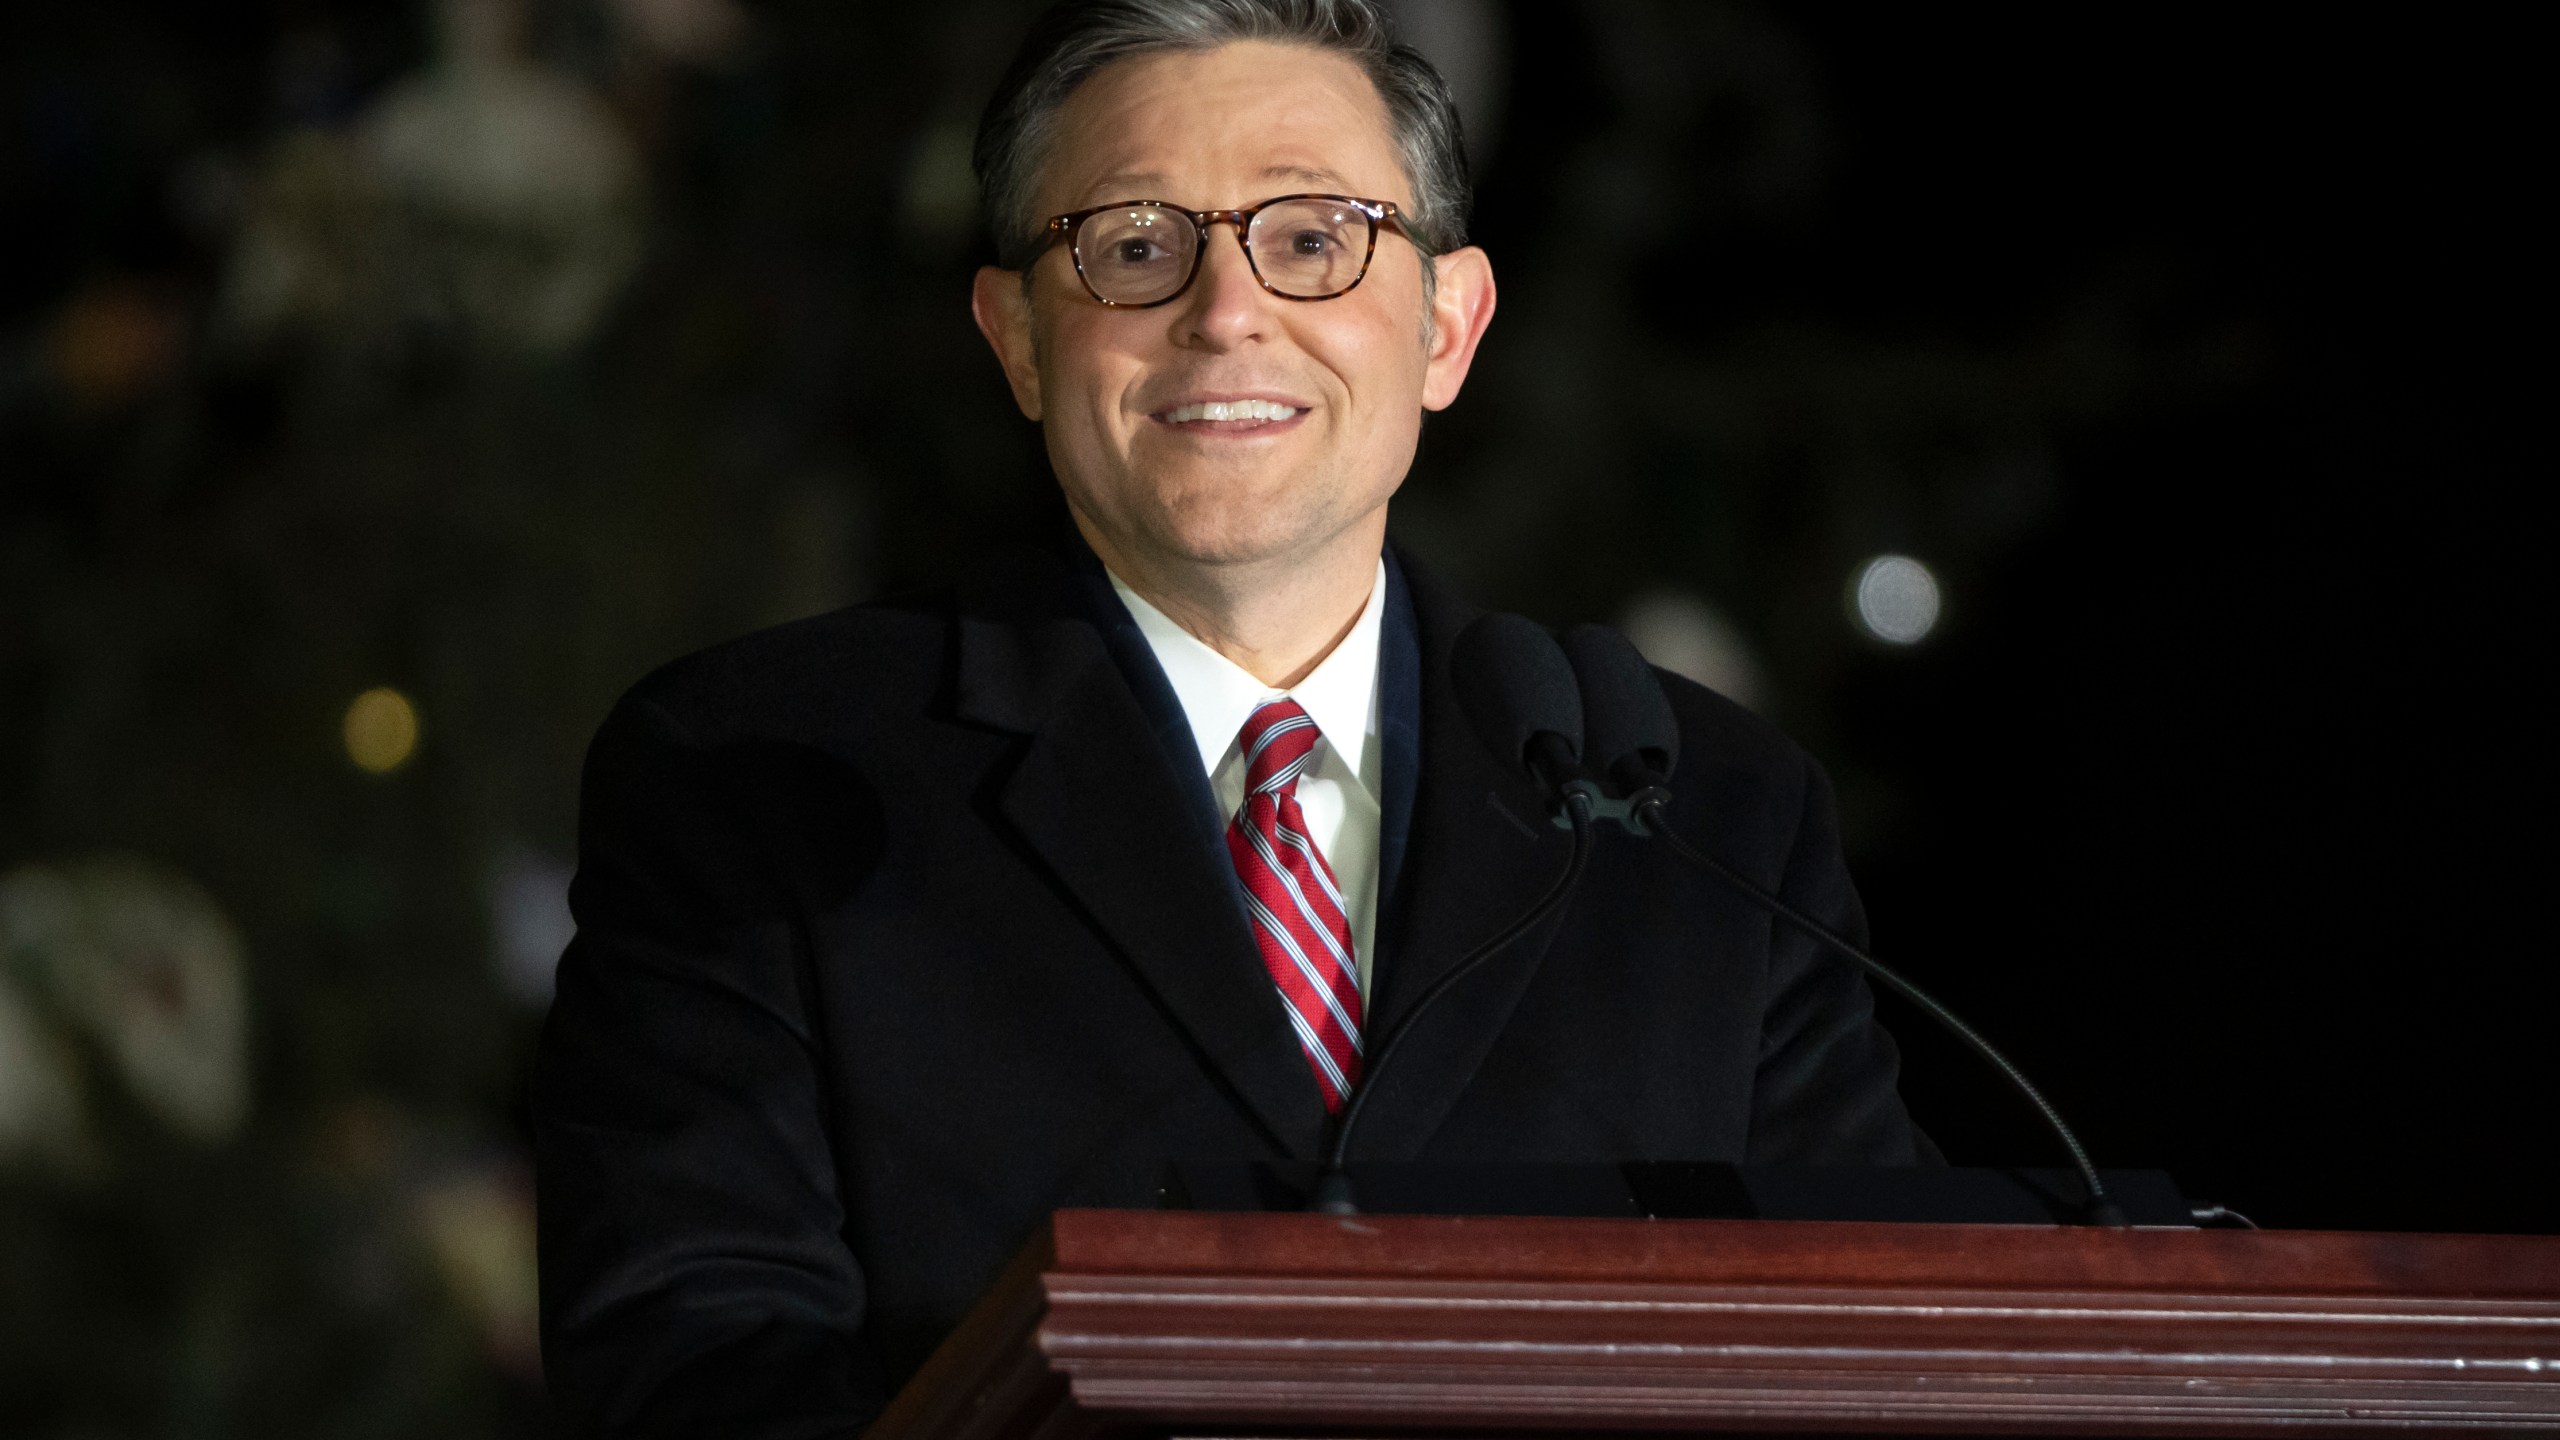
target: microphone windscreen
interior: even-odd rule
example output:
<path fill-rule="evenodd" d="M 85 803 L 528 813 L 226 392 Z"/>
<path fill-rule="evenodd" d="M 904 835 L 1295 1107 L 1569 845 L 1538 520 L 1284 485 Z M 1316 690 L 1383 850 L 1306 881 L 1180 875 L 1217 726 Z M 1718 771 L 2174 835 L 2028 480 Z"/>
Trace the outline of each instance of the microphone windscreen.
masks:
<path fill-rule="evenodd" d="M 1490 613 L 1478 619 L 1459 635 L 1452 656 L 1453 678 L 1461 706 L 1482 739 L 1506 764 L 1528 768 L 1533 738 L 1542 733 L 1554 734 L 1578 757 L 1583 731 L 1582 697 L 1571 666 L 1546 630 L 1518 614 Z"/>
<path fill-rule="evenodd" d="M 1677 763 L 1679 744 L 1678 723 L 1656 674 L 1630 641 L 1614 629 L 1595 624 L 1583 624 L 1566 631 L 1559 642 L 1580 685 L 1586 726 L 1584 756 L 1600 772 L 1614 776 L 1630 760 L 1656 784 L 1667 780 Z"/>

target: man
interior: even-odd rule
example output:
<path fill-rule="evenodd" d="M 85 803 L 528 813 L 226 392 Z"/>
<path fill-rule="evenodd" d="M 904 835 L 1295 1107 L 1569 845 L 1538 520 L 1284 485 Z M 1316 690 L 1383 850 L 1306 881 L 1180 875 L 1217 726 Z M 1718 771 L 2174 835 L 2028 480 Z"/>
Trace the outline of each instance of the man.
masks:
<path fill-rule="evenodd" d="M 536 1082 L 547 1369 L 578 1423 L 608 1434 L 849 1435 L 881 1407 L 1053 1207 L 1152 1204 L 1169 1162 L 1308 1157 L 1361 1075 L 1362 1044 L 1560 872 L 1568 845 L 1531 780 L 1469 732 L 1448 676 L 1452 640 L 1478 612 L 1385 544 L 1386 505 L 1410 465 L 1423 413 L 1454 402 L 1496 307 L 1488 257 L 1460 243 L 1465 192 L 1454 110 L 1427 64 L 1390 44 L 1369 0 L 1122 0 L 1064 5 L 1041 22 L 986 115 L 977 159 L 1003 266 L 979 274 L 972 308 L 1026 416 L 1040 424 L 1075 527 L 1056 558 L 1006 557 L 939 598 L 853 609 L 747 638 L 674 664 L 635 687 L 598 734 L 587 771 L 576 917 Z M 1448 993 L 1377 1082 L 1355 1155 L 1446 1159 L 1666 1159 L 1908 1164 L 1916 1141 L 1893 1088 L 1895 1057 L 1853 972 L 1651 845 L 1608 836 L 1569 910 Z M 1855 936 L 1862 927 L 1820 773 L 1798 749 L 1718 696 L 1678 681 L 1680 827 L 1793 903 Z"/>

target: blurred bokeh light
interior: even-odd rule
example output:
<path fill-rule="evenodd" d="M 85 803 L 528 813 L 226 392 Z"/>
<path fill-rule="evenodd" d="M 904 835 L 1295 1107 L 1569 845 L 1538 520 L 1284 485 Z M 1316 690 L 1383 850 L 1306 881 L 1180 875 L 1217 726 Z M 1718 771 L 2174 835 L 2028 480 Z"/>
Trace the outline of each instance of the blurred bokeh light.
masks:
<path fill-rule="evenodd" d="M 1926 639 L 1938 623 L 1942 601 L 1938 581 L 1925 564 L 1905 555 L 1880 555 L 1858 568 L 1849 588 L 1850 610 L 1855 621 L 1867 634 L 1890 645 L 1909 646 Z"/>
<path fill-rule="evenodd" d="M 1636 598 L 1616 621 L 1620 628 L 1650 663 L 1708 686 L 1749 709 L 1766 710 L 1770 702 L 1766 672 L 1738 626 L 1714 606 L 1695 595 L 1660 590 Z"/>
<path fill-rule="evenodd" d="M 342 734 L 348 756 L 358 768 L 373 774 L 387 774 L 407 764 L 415 752 L 421 731 L 415 704 L 396 689 L 378 686 L 360 693 L 349 705 L 342 724 Z"/>

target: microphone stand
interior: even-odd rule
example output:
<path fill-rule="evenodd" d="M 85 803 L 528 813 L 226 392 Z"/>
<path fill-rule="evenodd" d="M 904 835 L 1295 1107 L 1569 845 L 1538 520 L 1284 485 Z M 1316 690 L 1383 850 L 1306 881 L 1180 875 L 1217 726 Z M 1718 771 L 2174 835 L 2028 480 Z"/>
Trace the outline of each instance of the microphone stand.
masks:
<path fill-rule="evenodd" d="M 2130 1221 L 2106 1190 L 2083 1145 L 2056 1108 L 2013 1062 L 1940 1002 L 1836 932 L 1779 899 L 1711 855 L 1690 845 L 1671 827 L 1667 814 L 1668 792 L 1650 784 L 1626 800 L 1626 809 L 1688 861 L 1709 871 L 1768 911 L 1785 919 L 1855 962 L 1876 980 L 1916 1006 L 1977 1053 L 2029 1101 L 2064 1145 L 2086 1188 L 2085 1224 L 2122 1227 Z"/>

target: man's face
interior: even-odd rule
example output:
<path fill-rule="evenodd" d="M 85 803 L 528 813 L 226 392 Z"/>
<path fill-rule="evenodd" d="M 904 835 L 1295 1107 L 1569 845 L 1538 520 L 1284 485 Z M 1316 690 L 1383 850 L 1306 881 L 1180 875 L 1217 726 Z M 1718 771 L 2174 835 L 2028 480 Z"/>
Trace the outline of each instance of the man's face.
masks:
<path fill-rule="evenodd" d="M 1027 289 L 1005 272 L 981 272 L 975 310 L 1027 416 L 1041 422 L 1052 464 L 1085 531 L 1115 568 L 1153 571 L 1164 564 L 1227 565 L 1302 558 L 1333 543 L 1373 545 L 1417 444 L 1421 413 L 1454 400 L 1493 302 L 1490 269 L 1473 249 L 1439 259 L 1439 295 L 1427 301 L 1418 253 L 1403 236 L 1383 230 L 1367 277 L 1345 296 L 1310 303 L 1270 295 L 1255 280 L 1232 225 L 1205 234 L 1198 276 L 1174 301 L 1147 310 L 1104 307 L 1082 287 L 1064 244 L 1035 262 Z M 1380 96 L 1352 61 L 1308 48 L 1246 42 L 1203 53 L 1143 57 L 1104 69 L 1069 98 L 1036 195 L 1041 216 L 1127 200 L 1160 200 L 1194 210 L 1238 208 L 1278 195 L 1312 191 L 1412 204 Z M 1202 404 L 1265 401 L 1295 412 L 1279 419 L 1200 419 Z"/>

